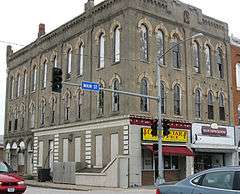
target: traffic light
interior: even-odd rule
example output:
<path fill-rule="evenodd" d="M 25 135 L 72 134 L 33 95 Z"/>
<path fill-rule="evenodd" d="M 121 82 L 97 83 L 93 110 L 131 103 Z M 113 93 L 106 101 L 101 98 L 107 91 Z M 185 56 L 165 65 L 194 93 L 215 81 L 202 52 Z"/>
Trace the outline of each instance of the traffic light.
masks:
<path fill-rule="evenodd" d="M 55 92 L 61 93 L 62 89 L 62 72 L 61 68 L 53 67 L 52 74 L 52 91 Z"/>
<path fill-rule="evenodd" d="M 154 119 L 151 126 L 151 135 L 153 136 L 157 136 L 158 135 L 157 130 L 158 132 L 158 119 Z"/>
<path fill-rule="evenodd" d="M 163 119 L 162 122 L 163 136 L 167 136 L 171 133 L 169 132 L 170 126 L 170 120 L 166 119 Z"/>

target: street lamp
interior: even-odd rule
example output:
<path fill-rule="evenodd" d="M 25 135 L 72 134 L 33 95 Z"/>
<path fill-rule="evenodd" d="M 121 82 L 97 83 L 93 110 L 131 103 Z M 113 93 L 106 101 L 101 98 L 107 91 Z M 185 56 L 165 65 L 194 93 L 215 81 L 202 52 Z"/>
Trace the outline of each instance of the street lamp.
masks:
<path fill-rule="evenodd" d="M 163 159 L 162 148 L 162 132 L 161 109 L 161 88 L 160 69 L 160 65 L 156 63 L 156 68 L 157 68 L 156 72 L 157 88 L 157 93 L 158 99 L 157 103 L 158 111 L 157 109 L 158 121 L 158 160 L 158 177 L 156 183 L 157 185 L 162 184 L 165 182 L 164 177 Z M 160 59 L 162 58 L 170 51 L 175 47 L 187 41 L 198 37 L 203 36 L 203 34 L 202 33 L 198 33 L 194 35 L 179 42 L 171 47 L 166 51 L 159 57 Z"/>

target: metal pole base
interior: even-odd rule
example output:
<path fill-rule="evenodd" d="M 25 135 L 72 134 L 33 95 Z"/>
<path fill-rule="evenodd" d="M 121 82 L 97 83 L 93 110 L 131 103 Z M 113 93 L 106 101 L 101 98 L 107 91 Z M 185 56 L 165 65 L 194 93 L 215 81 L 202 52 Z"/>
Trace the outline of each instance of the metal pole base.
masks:
<path fill-rule="evenodd" d="M 163 178 L 158 177 L 156 180 L 155 185 L 157 186 L 161 185 L 165 183 L 165 179 Z"/>

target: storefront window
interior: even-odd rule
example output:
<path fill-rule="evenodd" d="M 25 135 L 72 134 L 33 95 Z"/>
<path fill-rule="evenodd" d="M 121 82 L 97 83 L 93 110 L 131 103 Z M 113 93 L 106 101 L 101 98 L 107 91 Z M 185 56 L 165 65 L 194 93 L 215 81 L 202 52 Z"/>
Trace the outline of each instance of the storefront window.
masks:
<path fill-rule="evenodd" d="M 178 168 L 178 162 L 179 158 L 176 156 L 164 156 L 164 169 L 167 170 L 177 170 Z"/>
<path fill-rule="evenodd" d="M 143 170 L 153 170 L 153 158 L 152 153 L 148 150 L 143 149 L 142 153 L 143 155 L 143 163 L 142 167 L 143 165 Z"/>

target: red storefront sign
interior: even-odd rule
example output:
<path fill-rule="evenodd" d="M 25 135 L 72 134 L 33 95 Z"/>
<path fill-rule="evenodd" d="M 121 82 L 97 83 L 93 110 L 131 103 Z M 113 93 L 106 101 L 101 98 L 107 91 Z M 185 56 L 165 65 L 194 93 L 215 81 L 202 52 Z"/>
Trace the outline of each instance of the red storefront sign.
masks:
<path fill-rule="evenodd" d="M 226 137 L 227 135 L 227 130 L 226 128 L 222 128 L 214 129 L 210 127 L 206 126 L 202 126 L 202 134 L 204 135 L 211 136 L 222 137 Z"/>

